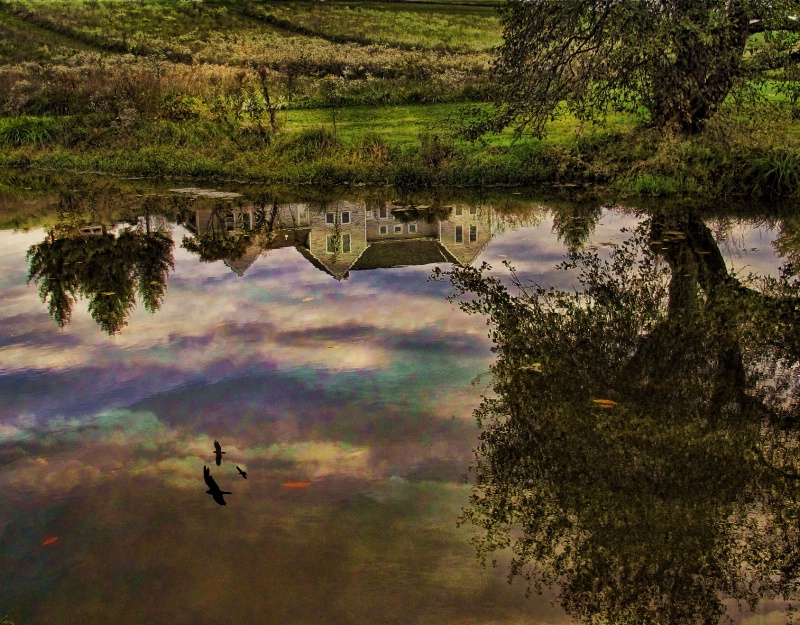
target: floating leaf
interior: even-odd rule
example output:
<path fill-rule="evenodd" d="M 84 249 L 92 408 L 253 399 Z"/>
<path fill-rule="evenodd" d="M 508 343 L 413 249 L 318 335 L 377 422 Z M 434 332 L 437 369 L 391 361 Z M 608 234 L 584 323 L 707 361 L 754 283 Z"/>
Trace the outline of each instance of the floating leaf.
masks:
<path fill-rule="evenodd" d="M 606 409 L 610 409 L 614 407 L 617 402 L 607 399 L 594 399 L 593 402 L 597 404 L 602 408 Z"/>
<path fill-rule="evenodd" d="M 337 349 L 341 346 L 337 345 L 328 345 L 327 348 L 330 349 Z"/>
<path fill-rule="evenodd" d="M 529 365 L 525 365 L 520 367 L 520 370 L 525 371 L 531 371 L 539 373 L 541 370 L 542 364 L 537 362 L 538 363 L 533 363 Z"/>
<path fill-rule="evenodd" d="M 287 481 L 282 484 L 283 488 L 292 489 L 304 489 L 310 487 L 311 482 L 307 481 Z"/>
<path fill-rule="evenodd" d="M 307 297 L 302 300 L 304 302 L 312 301 L 315 298 L 311 297 Z"/>
<path fill-rule="evenodd" d="M 102 292 L 101 295 L 108 296 L 115 295 L 115 292 L 111 291 L 106 291 L 108 292 Z"/>
<path fill-rule="evenodd" d="M 48 546 L 53 544 L 57 542 L 59 537 L 55 536 L 50 536 L 43 541 L 42 545 L 44 546 Z"/>

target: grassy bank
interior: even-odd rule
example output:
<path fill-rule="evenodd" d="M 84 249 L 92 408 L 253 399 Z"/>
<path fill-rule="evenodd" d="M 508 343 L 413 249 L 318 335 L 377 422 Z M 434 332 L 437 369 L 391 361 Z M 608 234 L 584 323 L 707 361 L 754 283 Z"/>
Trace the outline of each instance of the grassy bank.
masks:
<path fill-rule="evenodd" d="M 602 185 L 618 194 L 663 196 L 689 194 L 770 197 L 797 196 L 800 189 L 800 151 L 797 146 L 798 126 L 790 120 L 752 123 L 730 119 L 717 120 L 703 135 L 692 138 L 673 137 L 638 128 L 634 119 L 614 118 L 605 126 L 582 126 L 571 118 L 557 121 L 544 141 L 531 138 L 514 141 L 510 132 L 482 145 L 455 140 L 450 132 L 461 106 L 447 105 L 343 108 L 335 114 L 331 109 L 284 111 L 278 116 L 279 131 L 272 132 L 253 125 L 220 123 L 206 120 L 160 120 L 127 122 L 114 119 L 80 116 L 7 118 L 0 121 L 0 166 L 98 172 L 139 176 L 234 179 L 255 182 L 306 185 L 364 184 L 416 187 L 435 186 L 504 186 L 561 183 Z"/>
<path fill-rule="evenodd" d="M 232 1 L 170 2 L 165 0 L 58 2 L 52 0 L 0 1 L 0 166 L 114 173 L 126 175 L 218 178 L 307 185 L 481 186 L 556 183 L 603 185 L 613 193 L 641 195 L 682 195 L 797 196 L 800 192 L 800 124 L 778 110 L 726 113 L 697 138 L 677 138 L 642 129 L 634 117 L 611 116 L 605 126 L 583 125 L 568 117 L 552 122 L 546 139 L 516 138 L 509 132 L 474 144 L 457 139 L 465 105 L 481 105 L 489 89 L 490 49 L 500 41 L 496 14 L 491 6 L 389 2 L 328 3 Z"/>

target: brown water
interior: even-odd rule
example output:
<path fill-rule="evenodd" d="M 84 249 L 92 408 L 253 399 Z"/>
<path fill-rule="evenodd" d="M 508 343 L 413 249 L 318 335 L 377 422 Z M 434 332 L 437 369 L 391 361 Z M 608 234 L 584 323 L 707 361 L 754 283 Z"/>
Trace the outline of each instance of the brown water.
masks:
<path fill-rule="evenodd" d="M 498 568 L 479 566 L 470 540 L 476 530 L 455 524 L 472 491 L 465 479 L 480 432 L 472 412 L 490 387 L 493 356 L 484 318 L 466 315 L 445 298 L 454 291 L 449 283 L 428 280 L 433 268 L 491 262 L 497 275 L 508 276 L 501 261 L 511 261 L 522 278 L 564 287 L 574 284 L 576 273 L 557 270 L 570 242 L 608 253 L 644 218 L 627 209 L 588 208 L 510 195 L 474 203 L 452 198 L 293 200 L 227 187 L 219 195 L 187 190 L 89 195 L 71 191 L 7 194 L 4 204 L 41 217 L 31 228 L 0 230 L 0 613 L 10 610 L 14 624 L 173 623 L 560 623 L 581 619 L 558 603 L 558 585 L 526 598 L 524 580 L 507 583 L 509 554 L 500 551 Z M 730 268 L 776 276 L 783 260 L 774 243 L 787 240 L 790 223 L 777 218 L 709 216 L 705 217 Z M 784 622 L 786 605 L 779 596 L 740 611 L 722 590 L 719 595 L 737 622 Z M 224 508 L 205 493 L 204 465 L 226 494 Z M 214 440 L 226 453 L 215 463 Z"/>

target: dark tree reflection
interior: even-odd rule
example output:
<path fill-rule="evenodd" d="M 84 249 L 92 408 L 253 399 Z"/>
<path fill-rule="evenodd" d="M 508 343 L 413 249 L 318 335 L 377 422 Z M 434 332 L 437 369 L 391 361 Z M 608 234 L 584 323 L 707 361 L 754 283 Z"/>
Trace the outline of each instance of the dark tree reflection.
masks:
<path fill-rule="evenodd" d="M 553 218 L 553 230 L 559 238 L 571 252 L 575 252 L 585 245 L 598 222 L 602 213 L 602 208 L 598 205 L 580 204 L 570 203 L 555 206 L 551 209 Z"/>
<path fill-rule="evenodd" d="M 135 227 L 129 227 L 116 234 L 110 233 L 105 226 L 94 228 L 100 232 L 89 233 L 74 225 L 75 216 L 71 214 L 65 216 L 41 243 L 31 246 L 27 255 L 30 263 L 28 281 L 37 283 L 41 300 L 47 303 L 50 314 L 62 329 L 69 323 L 73 308 L 78 298 L 88 299 L 88 309 L 95 322 L 108 334 L 117 333 L 127 324 L 127 320 L 136 303 L 137 293 L 146 310 L 153 312 L 160 309 L 166 290 L 166 282 L 169 271 L 173 266 L 173 242 L 169 232 L 152 228 L 152 219 L 148 211 Z"/>
<path fill-rule="evenodd" d="M 455 268 L 448 274 L 467 312 L 488 315 L 496 352 L 493 395 L 485 398 L 477 414 L 483 430 L 474 465 L 475 489 L 462 520 L 479 528 L 474 541 L 482 559 L 509 547 L 513 555 L 509 577 L 523 576 L 534 590 L 558 585 L 560 602 L 570 615 L 590 623 L 716 623 L 724 613 L 725 596 L 753 605 L 762 597 L 795 597 L 800 571 L 800 460 L 797 422 L 800 288 L 786 272 L 781 279 L 750 279 L 746 284 L 728 271 L 709 229 L 696 218 L 655 216 L 605 259 L 593 251 L 574 252 L 564 266 L 578 269 L 583 289 L 579 294 L 516 284 L 512 292 L 483 268 Z"/>
<path fill-rule="evenodd" d="M 237 260 L 245 254 L 252 234 L 253 225 L 241 222 L 242 214 L 224 202 L 218 201 L 202 224 L 195 224 L 196 232 L 189 236 L 183 236 L 182 247 L 191 252 L 198 255 L 202 262 L 212 262 L 228 259 Z M 258 214 L 262 221 L 265 219 L 263 211 Z"/>

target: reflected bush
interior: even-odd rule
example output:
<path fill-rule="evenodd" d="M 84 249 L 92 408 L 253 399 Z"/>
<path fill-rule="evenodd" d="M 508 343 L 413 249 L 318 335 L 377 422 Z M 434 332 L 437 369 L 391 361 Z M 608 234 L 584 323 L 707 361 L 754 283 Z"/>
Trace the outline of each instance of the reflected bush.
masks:
<path fill-rule="evenodd" d="M 475 489 L 460 521 L 474 525 L 476 553 L 483 562 L 506 550 L 511 551 L 510 579 L 520 576 L 534 590 L 557 587 L 559 602 L 570 615 L 586 623 L 650 623 L 673 625 L 719 622 L 726 610 L 723 598 L 731 597 L 754 607 L 761 598 L 796 600 L 800 589 L 800 432 L 796 416 L 800 391 L 798 332 L 800 285 L 785 278 L 745 284 L 730 273 L 708 227 L 691 214 L 660 214 L 648 221 L 606 256 L 592 250 L 574 250 L 561 268 L 578 271 L 578 292 L 521 283 L 512 272 L 512 287 L 490 274 L 488 266 L 455 268 L 448 274 L 466 312 L 487 315 L 497 360 L 492 366 L 494 386 L 475 414 L 483 430 L 474 463 Z"/>

